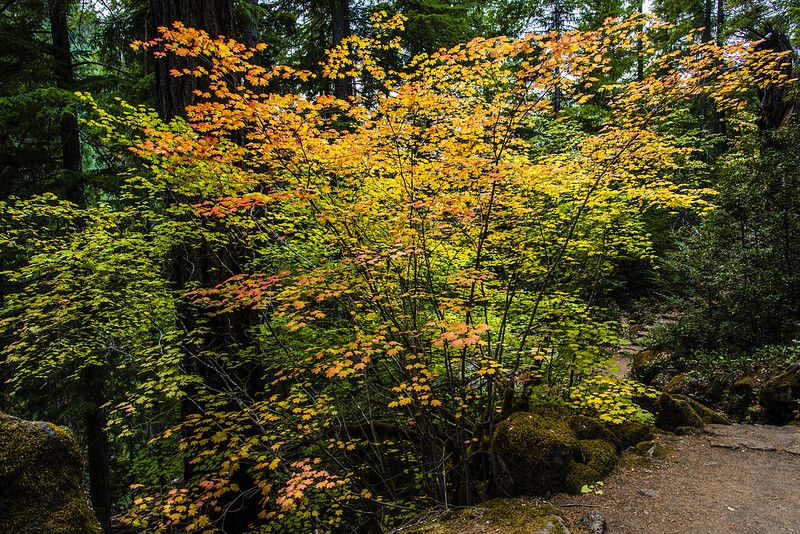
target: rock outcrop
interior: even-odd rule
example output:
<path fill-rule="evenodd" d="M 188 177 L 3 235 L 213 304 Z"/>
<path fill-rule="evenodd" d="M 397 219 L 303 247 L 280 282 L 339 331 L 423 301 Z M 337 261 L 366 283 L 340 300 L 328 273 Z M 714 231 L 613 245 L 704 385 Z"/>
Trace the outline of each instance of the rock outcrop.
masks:
<path fill-rule="evenodd" d="M 29 422 L 0 413 L 0 532 L 19 534 L 98 534 L 102 531 L 89 505 L 82 487 L 83 475 L 83 459 L 75 441 L 64 429 L 44 422 Z"/>
<path fill-rule="evenodd" d="M 515 499 L 498 498 L 467 508 L 450 510 L 432 519 L 422 521 L 415 525 L 402 529 L 405 534 L 462 534 L 466 532 L 474 534 L 490 533 L 521 534 L 570 534 L 570 526 L 561 511 L 550 505 Z"/>
<path fill-rule="evenodd" d="M 599 422 L 590 418 L 569 413 L 553 412 L 553 407 L 536 407 L 533 412 L 516 412 L 498 425 L 491 447 L 498 457 L 499 469 L 497 480 L 502 495 L 547 495 L 560 492 L 578 493 L 584 484 L 593 484 L 600 480 L 614 468 L 619 460 L 620 438 Z"/>
<path fill-rule="evenodd" d="M 761 407 L 761 415 L 765 422 L 771 424 L 786 424 L 791 421 L 799 418 L 798 410 L 800 410 L 800 362 L 789 366 L 783 373 L 769 379 L 761 388 L 759 392 L 759 403 Z"/>

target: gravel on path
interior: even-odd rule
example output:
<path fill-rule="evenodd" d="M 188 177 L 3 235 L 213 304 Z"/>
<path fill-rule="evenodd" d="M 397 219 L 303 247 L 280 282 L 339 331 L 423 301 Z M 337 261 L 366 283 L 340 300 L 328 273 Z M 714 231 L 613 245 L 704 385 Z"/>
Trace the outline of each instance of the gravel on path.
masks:
<path fill-rule="evenodd" d="M 566 511 L 575 521 L 588 511 L 597 510 L 606 517 L 608 534 L 731 534 L 735 533 L 768 534 L 800 533 L 800 427 L 775 427 L 756 425 L 708 425 L 700 434 L 685 436 L 660 436 L 650 458 L 642 458 L 627 452 L 625 461 L 603 482 L 602 495 L 559 495 L 551 501 Z"/>

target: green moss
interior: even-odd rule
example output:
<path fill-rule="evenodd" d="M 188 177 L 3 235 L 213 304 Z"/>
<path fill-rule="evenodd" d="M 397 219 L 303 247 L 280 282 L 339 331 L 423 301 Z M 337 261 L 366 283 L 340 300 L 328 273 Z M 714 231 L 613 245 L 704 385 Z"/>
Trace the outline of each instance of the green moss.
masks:
<path fill-rule="evenodd" d="M 620 459 L 616 452 L 614 445 L 604 440 L 584 440 L 580 442 L 583 455 L 583 462 L 574 461 L 569 464 L 567 475 L 565 479 L 564 491 L 570 493 L 579 493 L 584 485 L 593 485 L 609 474 L 618 463 Z"/>
<path fill-rule="evenodd" d="M 649 350 L 645 350 L 639 352 L 634 355 L 631 364 L 631 373 L 633 377 L 640 380 L 646 384 L 650 384 L 653 379 L 661 369 L 660 366 L 669 358 L 665 354 Z"/>
<path fill-rule="evenodd" d="M 503 498 L 498 498 L 470 508 L 450 511 L 436 518 L 402 531 L 408 534 L 461 534 L 465 532 L 477 533 L 490 532 L 502 532 L 502 534 L 532 534 L 538 532 L 549 532 L 553 534 L 565 534 L 569 532 L 562 513 L 551 505 L 538 505 L 523 500 Z"/>
<path fill-rule="evenodd" d="M 621 440 L 603 424 L 596 420 L 586 416 L 580 415 L 574 415 L 568 420 L 568 424 L 578 440 L 595 440 L 600 439 L 613 444 L 617 451 L 621 450 Z"/>
<path fill-rule="evenodd" d="M 651 440 L 647 441 L 644 441 L 636 445 L 634 452 L 640 456 L 652 458 L 660 458 L 665 456 L 669 451 L 668 447 L 663 444 L 660 440 Z M 626 456 L 625 458 L 628 462 L 635 457 L 631 456 Z"/>
<path fill-rule="evenodd" d="M 723 375 L 715 375 L 711 377 L 703 391 L 703 397 L 713 402 L 720 400 L 726 393 L 729 387 L 729 380 L 727 376 Z"/>
<path fill-rule="evenodd" d="M 654 397 L 642 395 L 637 395 L 632 397 L 632 401 L 643 409 L 653 414 L 657 414 L 660 408 L 658 402 L 658 397 Z"/>
<path fill-rule="evenodd" d="M 674 398 L 688 402 L 697 415 L 699 415 L 705 424 L 716 424 L 731 425 L 732 423 L 724 416 L 693 399 L 684 395 L 673 394 Z"/>
<path fill-rule="evenodd" d="M 634 448 L 634 452 L 642 456 L 646 456 L 650 454 L 650 451 L 654 449 L 655 442 L 651 440 L 643 441 L 637 444 Z"/>
<path fill-rule="evenodd" d="M 800 388 L 800 372 L 794 371 L 789 371 L 781 374 L 768 381 L 774 388 Z"/>
<path fill-rule="evenodd" d="M 580 493 L 583 486 L 589 484 L 594 484 L 602 478 L 600 474 L 586 464 L 574 461 L 570 463 L 567 475 L 565 479 L 564 492 L 569 493 L 576 494 Z"/>
<path fill-rule="evenodd" d="M 785 424 L 796 417 L 796 411 L 800 402 L 800 371 L 791 369 L 767 380 L 759 391 L 759 402 L 765 422 L 773 424 Z"/>
<path fill-rule="evenodd" d="M 0 500 L 3 504 L 3 510 L 0 516 L 0 532 L 8 533 L 93 534 L 100 532 L 100 527 L 88 504 L 82 487 L 83 475 L 83 460 L 75 440 L 63 429 L 47 423 L 23 421 L 0 413 Z"/>
<path fill-rule="evenodd" d="M 689 384 L 689 373 L 681 373 L 671 378 L 668 383 L 664 388 L 664 392 L 672 394 L 680 394 L 686 392 L 688 388 Z"/>
<path fill-rule="evenodd" d="M 571 461 L 579 460 L 582 454 L 580 445 L 566 421 L 550 418 L 527 412 L 517 412 L 498 425 L 491 445 L 498 458 L 501 470 L 497 478 L 500 490 L 510 495 L 541 495 L 562 490 L 568 465 Z"/>
<path fill-rule="evenodd" d="M 735 393 L 744 395 L 748 394 L 752 394 L 757 391 L 761 384 L 760 380 L 750 372 L 748 372 L 739 376 L 734 382 L 732 389 Z"/>
<path fill-rule="evenodd" d="M 534 405 L 530 406 L 529 412 L 544 417 L 559 420 L 567 420 L 575 414 L 566 406 L 554 404 L 544 404 L 540 405 Z"/>
<path fill-rule="evenodd" d="M 660 409 L 656 421 L 656 427 L 673 433 L 678 427 L 691 427 L 702 428 L 705 424 L 701 417 L 697 414 L 688 401 L 679 399 L 666 393 L 659 398 Z"/>
<path fill-rule="evenodd" d="M 598 473 L 600 478 L 605 477 L 617 465 L 619 458 L 614 446 L 609 442 L 602 440 L 581 440 L 581 447 L 584 457 L 584 463 Z"/>
<path fill-rule="evenodd" d="M 618 425 L 609 425 L 609 429 L 616 435 L 620 442 L 623 449 L 631 447 L 642 441 L 652 440 L 652 432 L 650 427 L 639 423 L 631 422 L 626 422 Z"/>

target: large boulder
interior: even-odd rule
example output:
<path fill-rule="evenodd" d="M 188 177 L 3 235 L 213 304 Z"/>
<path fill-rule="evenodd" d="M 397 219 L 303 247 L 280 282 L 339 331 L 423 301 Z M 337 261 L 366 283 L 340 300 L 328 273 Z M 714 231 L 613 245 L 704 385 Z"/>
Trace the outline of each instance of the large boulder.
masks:
<path fill-rule="evenodd" d="M 613 444 L 617 453 L 621 450 L 622 444 L 618 436 L 608 429 L 605 425 L 594 419 L 583 415 L 573 415 L 568 420 L 568 424 L 578 440 L 603 440 Z"/>
<path fill-rule="evenodd" d="M 492 443 L 492 447 L 498 458 L 500 465 L 500 472 L 497 480 L 503 493 L 510 495 L 540 495 L 561 491 L 565 484 L 565 476 L 572 462 L 581 460 L 582 454 L 580 444 L 566 421 L 554 419 L 528 412 L 516 412 L 498 425 Z"/>
<path fill-rule="evenodd" d="M 604 478 L 617 464 L 620 458 L 613 443 L 603 440 L 581 440 L 582 462 L 572 462 L 567 471 L 562 491 L 570 493 L 579 493 L 584 485 L 592 485 Z"/>
<path fill-rule="evenodd" d="M 593 484 L 607 474 L 616 464 L 619 459 L 617 453 L 620 441 L 600 423 L 591 419 L 551 410 L 537 409 L 537 413 L 527 412 L 517 412 L 498 425 L 492 443 L 492 448 L 498 457 L 499 471 L 497 479 L 501 495 L 547 495 L 560 492 L 578 492 L 584 484 Z"/>
<path fill-rule="evenodd" d="M 705 424 L 715 424 L 732 425 L 731 421 L 721 414 L 704 405 L 696 400 L 684 395 L 675 394 L 671 396 L 675 399 L 684 401 L 688 403 Z"/>
<path fill-rule="evenodd" d="M 19 534 L 100 534 L 101 528 L 88 503 L 82 486 L 83 476 L 83 458 L 74 439 L 62 428 L 43 422 L 28 422 L 0 413 L 0 532 Z"/>
<path fill-rule="evenodd" d="M 671 356 L 668 354 L 650 350 L 645 350 L 635 353 L 631 362 L 630 371 L 632 377 L 646 384 L 651 384 L 659 373 L 661 373 L 668 362 Z"/>
<path fill-rule="evenodd" d="M 655 424 L 657 428 L 671 432 L 681 431 L 679 429 L 691 428 L 702 428 L 705 424 L 703 420 L 696 412 L 689 401 L 664 393 L 659 399 L 659 409 Z"/>
<path fill-rule="evenodd" d="M 403 529 L 405 534 L 462 534 L 466 533 L 477 534 L 501 532 L 507 534 L 570 534 L 569 523 L 561 511 L 549 504 L 538 504 L 523 500 L 503 498 L 498 498 L 468 508 L 452 509 L 434 519 L 423 519 L 419 522 Z"/>
<path fill-rule="evenodd" d="M 653 436 L 652 429 L 648 426 L 640 423 L 632 422 L 622 422 L 624 423 L 608 425 L 608 428 L 613 432 L 620 442 L 622 449 L 628 449 L 635 446 L 640 442 L 652 440 Z"/>
<path fill-rule="evenodd" d="M 769 379 L 761 388 L 759 392 L 759 403 L 761 407 L 761 414 L 765 422 L 773 424 L 785 424 L 797 418 L 800 407 L 800 363 L 790 365 L 783 373 Z"/>

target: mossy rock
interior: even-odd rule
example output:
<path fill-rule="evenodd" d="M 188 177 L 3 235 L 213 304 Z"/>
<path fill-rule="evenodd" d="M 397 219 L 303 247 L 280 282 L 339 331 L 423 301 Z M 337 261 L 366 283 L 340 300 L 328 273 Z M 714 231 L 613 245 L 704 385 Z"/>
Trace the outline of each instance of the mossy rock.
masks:
<path fill-rule="evenodd" d="M 492 443 L 492 449 L 496 453 L 500 467 L 497 480 L 500 491 L 507 495 L 544 495 L 563 491 L 565 484 L 565 478 L 570 462 L 580 460 L 582 456 L 580 444 L 566 421 L 527 412 L 516 412 L 497 426 Z"/>
<path fill-rule="evenodd" d="M 647 440 L 636 444 L 633 450 L 636 454 L 643 456 L 649 456 L 654 449 L 655 441 L 651 440 Z"/>
<path fill-rule="evenodd" d="M 723 415 L 713 410 L 694 399 L 691 398 L 684 395 L 672 394 L 673 398 L 685 401 L 689 403 L 694 411 L 700 416 L 704 423 L 709 424 L 716 424 L 731 425 L 732 423 Z"/>
<path fill-rule="evenodd" d="M 566 406 L 555 404 L 539 404 L 530 406 L 529 412 L 544 417 L 559 420 L 567 420 L 575 414 Z"/>
<path fill-rule="evenodd" d="M 569 464 L 563 489 L 564 493 L 579 494 L 584 485 L 592 485 L 601 480 L 603 476 L 591 467 L 581 462 L 574 461 Z"/>
<path fill-rule="evenodd" d="M 660 409 L 655 424 L 658 429 L 674 432 L 679 427 L 693 427 L 702 428 L 705 424 L 701 417 L 696 413 L 689 401 L 679 399 L 674 396 L 664 393 L 659 399 Z"/>
<path fill-rule="evenodd" d="M 670 357 L 666 354 L 650 350 L 644 350 L 634 354 L 631 363 L 631 375 L 644 383 L 649 385 L 661 370 L 661 365 L 666 362 Z"/>
<path fill-rule="evenodd" d="M 634 395 L 631 400 L 633 402 L 644 410 L 656 416 L 660 408 L 658 401 L 658 397 L 649 396 L 645 395 Z"/>
<path fill-rule="evenodd" d="M 761 385 L 761 380 L 751 372 L 743 374 L 736 378 L 731 388 L 734 393 L 738 395 L 753 396 L 756 394 Z"/>
<path fill-rule="evenodd" d="M 668 451 L 667 447 L 659 440 L 649 440 L 638 443 L 633 450 L 637 455 L 653 458 L 659 458 L 665 456 Z"/>
<path fill-rule="evenodd" d="M 560 510 L 550 505 L 539 505 L 519 499 L 497 498 L 475 506 L 458 510 L 451 510 L 436 518 L 402 530 L 406 534 L 461 534 L 467 532 L 472 534 L 493 533 L 501 532 L 505 534 L 569 534 L 568 524 Z"/>
<path fill-rule="evenodd" d="M 671 378 L 665 387 L 663 391 L 670 394 L 684 394 L 690 390 L 690 377 L 689 373 L 681 373 Z"/>
<path fill-rule="evenodd" d="M 569 465 L 563 491 L 570 493 L 580 493 L 584 485 L 593 485 L 608 475 L 619 462 L 620 458 L 613 443 L 603 440 L 580 440 L 583 457 L 583 462 L 572 461 Z"/>
<path fill-rule="evenodd" d="M 730 388 L 730 378 L 723 375 L 716 374 L 710 377 L 706 385 L 703 389 L 703 398 L 712 402 L 716 402 L 722 399 L 729 390 Z"/>
<path fill-rule="evenodd" d="M 644 441 L 651 440 L 653 436 L 651 428 L 646 425 L 634 422 L 626 422 L 621 424 L 609 425 L 608 427 L 615 435 L 621 444 L 622 449 L 626 449 L 634 446 L 638 443 Z"/>
<path fill-rule="evenodd" d="M 620 458 L 616 451 L 614 445 L 604 440 L 581 440 L 580 443 L 584 458 L 584 463 L 598 473 L 599 477 L 598 480 L 608 475 L 617 464 Z M 597 480 L 589 482 L 592 483 Z"/>
<path fill-rule="evenodd" d="M 797 417 L 796 411 L 800 408 L 800 370 L 791 369 L 771 378 L 764 383 L 759 392 L 759 401 L 762 416 L 767 423 L 783 425 Z"/>
<path fill-rule="evenodd" d="M 622 446 L 621 442 L 617 436 L 607 428 L 604 424 L 597 420 L 583 415 L 575 415 L 569 418 L 568 424 L 578 440 L 595 440 L 600 439 L 613 444 L 616 450 L 620 451 Z"/>
<path fill-rule="evenodd" d="M 62 428 L 43 422 L 28 422 L 0 413 L 0 500 L 2 507 L 0 514 L 0 532 L 19 534 L 99 534 L 101 529 L 88 503 L 82 486 L 83 478 L 83 458 L 74 439 Z"/>

